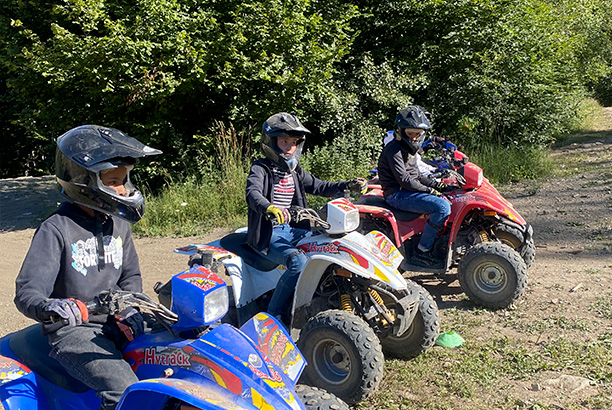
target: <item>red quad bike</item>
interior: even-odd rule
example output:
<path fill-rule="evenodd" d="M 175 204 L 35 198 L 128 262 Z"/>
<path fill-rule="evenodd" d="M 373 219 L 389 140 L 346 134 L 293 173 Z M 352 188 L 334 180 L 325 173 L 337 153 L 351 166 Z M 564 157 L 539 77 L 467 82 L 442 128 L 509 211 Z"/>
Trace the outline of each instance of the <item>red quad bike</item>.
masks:
<path fill-rule="evenodd" d="M 405 257 L 402 267 L 405 271 L 434 273 L 444 278 L 453 268 L 457 267 L 457 276 L 462 289 L 473 302 L 489 308 L 504 308 L 512 304 L 524 293 L 527 282 L 527 272 L 535 257 L 535 247 L 532 235 L 532 228 L 484 176 L 482 169 L 472 162 L 450 142 L 438 138 L 424 142 L 424 149 L 435 149 L 436 157 L 429 164 L 436 168 L 433 176 L 441 178 L 444 182 L 458 187 L 446 193 L 446 197 L 451 203 L 451 213 L 443 230 L 436 239 L 432 252 L 446 262 L 444 269 L 433 269 L 410 265 L 409 261 L 417 245 L 429 215 L 402 211 L 392 207 L 385 201 L 381 187 L 375 176 L 368 184 L 368 191 L 355 203 L 360 213 L 362 232 L 380 231 L 392 239 Z"/>

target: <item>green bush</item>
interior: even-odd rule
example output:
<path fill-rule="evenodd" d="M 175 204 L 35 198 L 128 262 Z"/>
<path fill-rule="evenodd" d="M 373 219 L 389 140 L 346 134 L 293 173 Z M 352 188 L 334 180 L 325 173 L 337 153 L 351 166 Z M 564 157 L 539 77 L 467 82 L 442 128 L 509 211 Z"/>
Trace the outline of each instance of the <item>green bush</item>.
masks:
<path fill-rule="evenodd" d="M 33 0 L 0 2 L 0 145 L 0 177 L 51 172 L 55 138 L 66 130 L 86 122 L 114 126 L 165 152 L 148 170 L 147 180 L 154 191 L 169 176 L 182 182 L 209 172 L 211 149 L 207 135 L 217 122 L 234 125 L 239 130 L 255 130 L 272 112 L 295 112 L 313 132 L 303 162 L 320 178 L 335 179 L 364 175 L 376 162 L 384 132 L 391 127 L 398 109 L 412 102 L 431 110 L 436 131 L 472 148 L 483 145 L 520 146 L 544 145 L 569 129 L 577 114 L 578 102 L 591 91 L 605 96 L 611 66 L 612 0 L 349 0 L 248 0 L 244 1 L 188 0 Z"/>

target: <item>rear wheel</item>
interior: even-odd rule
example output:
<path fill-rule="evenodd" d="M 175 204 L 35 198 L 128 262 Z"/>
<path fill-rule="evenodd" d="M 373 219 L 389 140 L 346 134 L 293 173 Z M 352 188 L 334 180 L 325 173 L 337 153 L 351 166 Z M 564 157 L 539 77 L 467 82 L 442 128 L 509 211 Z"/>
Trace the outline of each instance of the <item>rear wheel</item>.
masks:
<path fill-rule="evenodd" d="M 421 354 L 433 345 L 439 333 L 440 327 L 440 322 L 438 308 L 430 293 L 421 286 L 411 281 L 407 281 L 408 287 L 408 292 L 411 294 L 417 293 L 419 296 L 419 307 L 414 319 L 407 330 L 399 338 L 392 334 L 381 339 L 381 343 L 385 354 L 389 354 L 402 359 L 411 359 Z"/>
<path fill-rule="evenodd" d="M 350 410 L 348 405 L 334 395 L 325 390 L 310 386 L 304 385 L 297 385 L 295 389 L 295 393 L 305 406 L 307 410 Z"/>
<path fill-rule="evenodd" d="M 524 241 L 524 235 L 519 229 L 505 224 L 499 224 L 494 229 L 495 236 L 503 243 L 509 246 L 518 252 L 525 262 L 527 269 L 530 268 L 535 258 L 535 245 L 532 237 L 528 241 Z"/>
<path fill-rule="evenodd" d="M 370 396 L 375 391 L 382 379 L 384 359 L 380 343 L 370 326 L 361 318 L 351 313 L 340 310 L 328 310 L 319 313 L 307 321 L 301 332 L 297 344 L 308 364 L 299 382 L 313 386 L 323 388 L 346 402 L 350 404 L 356 403 Z"/>
<path fill-rule="evenodd" d="M 527 282 L 527 267 L 520 255 L 513 248 L 499 242 L 483 242 L 472 247 L 463 257 L 457 269 L 459 283 L 467 296 L 476 303 L 486 307 L 495 308 L 503 308 L 509 306 L 524 293 Z"/>

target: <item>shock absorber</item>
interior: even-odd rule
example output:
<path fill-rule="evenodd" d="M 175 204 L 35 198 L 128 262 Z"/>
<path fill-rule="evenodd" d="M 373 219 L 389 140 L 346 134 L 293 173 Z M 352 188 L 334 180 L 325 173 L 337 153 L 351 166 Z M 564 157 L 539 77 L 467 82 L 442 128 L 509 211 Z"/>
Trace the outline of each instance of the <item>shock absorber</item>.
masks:
<path fill-rule="evenodd" d="M 486 231 L 482 230 L 483 231 L 479 231 L 479 237 L 481 242 L 488 242 L 489 240 L 489 236 Z"/>
<path fill-rule="evenodd" d="M 352 312 L 353 308 L 350 296 L 349 294 L 341 294 L 340 299 L 341 297 L 341 305 L 342 309 L 348 312 Z"/>
<path fill-rule="evenodd" d="M 379 305 L 392 320 L 395 320 L 395 316 L 389 311 L 385 305 L 383 300 L 379 293 L 375 290 L 369 287 L 368 291 L 371 296 L 375 302 Z M 382 321 L 385 326 L 389 323 L 387 321 L 383 316 Z"/>

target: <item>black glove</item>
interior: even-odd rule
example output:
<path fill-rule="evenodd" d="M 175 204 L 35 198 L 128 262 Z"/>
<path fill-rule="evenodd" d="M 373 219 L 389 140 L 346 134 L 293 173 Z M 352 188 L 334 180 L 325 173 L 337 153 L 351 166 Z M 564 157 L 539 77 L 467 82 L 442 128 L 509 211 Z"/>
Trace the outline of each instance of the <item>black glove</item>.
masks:
<path fill-rule="evenodd" d="M 58 316 L 63 325 L 68 326 L 77 326 L 88 320 L 88 310 L 84 303 L 77 299 L 69 298 L 65 299 L 49 299 L 42 307 L 42 317 L 44 322 L 58 322 Z"/>
<path fill-rule="evenodd" d="M 461 189 L 461 187 L 457 185 L 448 184 L 442 183 L 440 183 L 440 185 L 438 188 L 438 190 L 444 193 L 450 192 L 456 190 Z"/>
<path fill-rule="evenodd" d="M 367 188 L 367 182 L 365 178 L 355 178 L 354 180 L 348 181 L 347 186 L 348 189 L 354 192 L 358 192 L 365 193 L 365 192 Z"/>
<path fill-rule="evenodd" d="M 144 322 L 143 318 L 141 314 L 137 309 L 133 307 L 129 307 L 114 315 L 116 323 L 119 329 L 127 339 L 130 342 L 143 333 L 144 333 Z"/>

